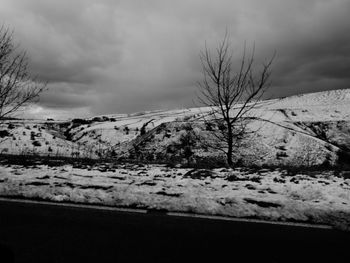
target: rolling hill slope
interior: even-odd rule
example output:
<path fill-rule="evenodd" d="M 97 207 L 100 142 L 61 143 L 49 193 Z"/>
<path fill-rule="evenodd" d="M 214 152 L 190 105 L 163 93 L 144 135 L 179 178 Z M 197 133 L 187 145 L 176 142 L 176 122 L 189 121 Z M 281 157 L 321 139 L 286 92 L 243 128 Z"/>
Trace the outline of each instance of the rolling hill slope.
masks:
<path fill-rule="evenodd" d="M 192 162 L 216 162 L 221 163 L 224 158 L 221 151 L 212 149 L 205 143 L 213 139 L 212 133 L 202 120 L 202 115 L 207 115 L 210 109 L 206 108 L 191 108 L 166 111 L 156 111 L 100 116 L 83 120 L 79 119 L 64 122 L 16 120 L 8 121 L 2 125 L 0 135 L 1 139 L 0 152 L 11 154 L 39 154 L 43 155 L 98 158 L 102 157 L 125 158 L 152 161 L 167 161 L 183 163 Z M 244 145 L 235 151 L 235 160 L 241 164 L 254 165 L 286 165 L 309 166 L 326 164 L 333 165 L 339 163 L 339 153 L 350 152 L 350 89 L 305 94 L 278 99 L 263 101 L 248 116 L 256 118 L 249 126 L 251 130 L 256 132 L 244 141 Z"/>

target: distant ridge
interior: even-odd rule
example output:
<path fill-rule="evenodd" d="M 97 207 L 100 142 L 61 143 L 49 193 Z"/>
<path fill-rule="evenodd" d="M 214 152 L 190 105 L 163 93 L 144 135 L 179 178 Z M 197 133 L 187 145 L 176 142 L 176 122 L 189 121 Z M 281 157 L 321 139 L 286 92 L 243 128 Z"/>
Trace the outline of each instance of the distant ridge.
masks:
<path fill-rule="evenodd" d="M 281 103 L 285 106 L 319 106 L 339 104 L 350 103 L 350 89 L 338 89 L 336 90 L 330 90 L 317 92 L 294 95 L 281 99 Z"/>

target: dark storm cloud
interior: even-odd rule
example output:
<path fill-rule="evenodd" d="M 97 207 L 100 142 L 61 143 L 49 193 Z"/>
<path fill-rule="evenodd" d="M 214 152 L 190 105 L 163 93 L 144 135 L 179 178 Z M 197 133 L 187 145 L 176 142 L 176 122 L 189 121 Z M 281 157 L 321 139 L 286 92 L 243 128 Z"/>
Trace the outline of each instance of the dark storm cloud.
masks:
<path fill-rule="evenodd" d="M 335 1 L 312 1 L 305 3 L 295 3 L 295 7 L 300 7 L 300 12 L 290 6 L 286 6 L 288 13 L 279 11 L 278 13 L 287 15 L 283 18 L 281 15 L 273 16 L 270 10 L 269 15 L 270 27 L 276 30 L 268 42 L 270 47 L 275 47 L 278 52 L 278 56 L 276 60 L 274 76 L 276 86 L 287 95 L 295 93 L 342 88 L 350 88 L 349 84 L 350 56 L 350 35 L 346 33 L 350 30 L 350 20 L 347 14 L 350 9 L 350 1 Z"/>
<path fill-rule="evenodd" d="M 48 90 L 41 95 L 41 105 L 47 107 L 58 108 L 62 107 L 63 108 L 76 108 L 83 107 L 87 107 L 93 103 L 95 96 L 95 92 L 91 90 L 89 92 L 85 91 L 90 87 L 82 84 L 70 83 L 53 83 Z"/>
<path fill-rule="evenodd" d="M 33 0 L 4 0 L 0 12 L 1 22 L 15 29 L 15 37 L 28 52 L 33 73 L 50 82 L 48 92 L 42 95 L 41 105 L 50 108 L 85 108 L 96 114 L 164 108 L 193 106 L 192 101 L 195 97 L 195 84 L 201 77 L 198 53 L 204 46 L 204 40 L 211 48 L 222 38 L 227 28 L 235 54 L 239 57 L 245 40 L 249 48 L 255 41 L 257 62 L 270 57 L 276 49 L 277 55 L 274 63 L 273 84 L 269 96 L 282 96 L 296 93 L 349 87 L 350 51 L 350 0 L 298 0 L 294 1 L 280 0 L 221 0 L 217 1 L 201 0 L 183 0 L 179 1 L 155 0 L 146 1 L 78 0 L 73 1 Z"/>
<path fill-rule="evenodd" d="M 52 82 L 92 82 L 99 74 L 104 69 L 119 60 L 121 37 L 112 29 L 107 27 L 114 14 L 104 5 L 95 4 L 89 1 L 9 1 L 8 5 L 13 14 L 3 15 L 6 24 L 14 27 L 17 39 L 28 52 L 31 62 L 31 70 L 35 73 L 39 74 L 45 80 Z"/>

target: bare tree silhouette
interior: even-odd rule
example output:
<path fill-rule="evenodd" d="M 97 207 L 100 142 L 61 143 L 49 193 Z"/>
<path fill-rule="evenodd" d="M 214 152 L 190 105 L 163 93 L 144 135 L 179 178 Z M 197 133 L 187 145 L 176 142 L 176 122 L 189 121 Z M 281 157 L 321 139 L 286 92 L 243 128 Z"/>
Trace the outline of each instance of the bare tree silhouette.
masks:
<path fill-rule="evenodd" d="M 45 89 L 46 83 L 41 82 L 37 78 L 30 75 L 28 71 L 28 59 L 25 51 L 18 51 L 18 47 L 14 45 L 13 36 L 13 32 L 1 25 L 0 30 L 0 124 L 7 117 L 9 117 L 26 105 L 36 99 L 41 92 Z"/>
<path fill-rule="evenodd" d="M 207 125 L 215 124 L 216 129 L 211 129 L 211 134 L 216 138 L 214 143 L 207 145 L 218 150 L 223 151 L 226 155 L 228 165 L 232 167 L 233 163 L 232 157 L 234 149 L 239 146 L 241 140 L 247 132 L 247 124 L 253 119 L 249 117 L 249 112 L 256 107 L 263 94 L 270 85 L 269 81 L 271 73 L 271 66 L 275 56 L 274 54 L 267 62 L 262 64 L 261 71 L 256 75 L 254 71 L 254 56 L 255 48 L 253 47 L 251 54 L 247 56 L 246 46 L 238 67 L 234 71 L 234 61 L 227 33 L 213 53 L 206 46 L 204 50 L 200 52 L 200 57 L 203 74 L 203 79 L 198 83 L 199 93 L 197 97 L 200 103 L 205 106 L 210 108 L 208 117 L 204 117 Z"/>

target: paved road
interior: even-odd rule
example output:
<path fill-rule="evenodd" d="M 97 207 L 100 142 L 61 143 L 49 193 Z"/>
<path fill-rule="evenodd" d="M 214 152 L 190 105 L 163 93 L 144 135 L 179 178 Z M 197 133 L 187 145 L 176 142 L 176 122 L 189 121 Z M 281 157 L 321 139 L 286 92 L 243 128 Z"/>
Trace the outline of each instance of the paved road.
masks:
<path fill-rule="evenodd" d="M 326 228 L 312 228 L 304 226 L 272 224 L 261 222 L 253 222 L 225 220 L 169 215 L 153 212 L 148 213 L 79 206 L 59 205 L 38 202 L 12 201 L 0 198 L 0 262 L 11 262 L 9 254 L 13 254 L 14 262 L 146 262 L 175 262 L 211 260 L 216 263 L 226 258 L 231 259 L 224 262 L 350 262 L 350 234 Z"/>

